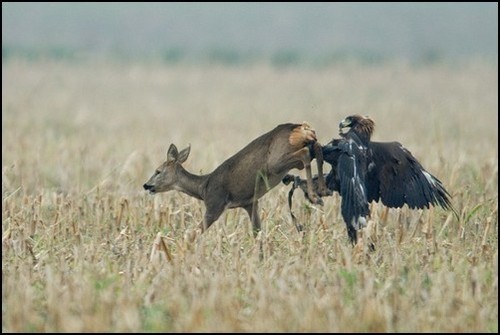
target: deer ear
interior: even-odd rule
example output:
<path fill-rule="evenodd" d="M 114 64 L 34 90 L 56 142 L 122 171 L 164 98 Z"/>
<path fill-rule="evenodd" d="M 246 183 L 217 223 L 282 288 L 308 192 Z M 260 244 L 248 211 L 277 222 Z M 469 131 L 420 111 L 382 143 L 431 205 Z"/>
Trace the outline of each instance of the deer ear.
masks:
<path fill-rule="evenodd" d="M 169 162 L 173 161 L 177 161 L 178 159 L 179 154 L 177 148 L 174 144 L 171 144 L 167 152 L 167 161 Z"/>
<path fill-rule="evenodd" d="M 183 163 L 188 158 L 190 151 L 190 143 L 188 146 L 179 153 L 178 158 L 179 163 Z"/>

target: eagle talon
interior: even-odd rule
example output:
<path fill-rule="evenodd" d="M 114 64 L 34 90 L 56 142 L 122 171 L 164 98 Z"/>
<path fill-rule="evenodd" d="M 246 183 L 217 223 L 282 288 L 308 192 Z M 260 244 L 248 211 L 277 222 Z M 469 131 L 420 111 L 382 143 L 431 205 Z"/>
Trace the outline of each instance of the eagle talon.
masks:
<path fill-rule="evenodd" d="M 333 195 L 333 193 L 330 189 L 326 188 L 326 189 L 321 190 L 317 193 L 322 197 L 327 196 L 329 196 Z"/>

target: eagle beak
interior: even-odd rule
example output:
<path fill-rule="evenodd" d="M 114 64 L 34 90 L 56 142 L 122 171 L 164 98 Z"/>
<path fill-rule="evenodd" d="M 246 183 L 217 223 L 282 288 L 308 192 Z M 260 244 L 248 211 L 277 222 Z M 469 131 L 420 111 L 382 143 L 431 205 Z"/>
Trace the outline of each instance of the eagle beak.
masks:
<path fill-rule="evenodd" d="M 351 123 L 346 119 L 342 120 L 339 124 L 339 134 L 341 135 L 345 133 L 344 131 L 343 133 L 343 128 L 345 128 L 350 127 Z"/>

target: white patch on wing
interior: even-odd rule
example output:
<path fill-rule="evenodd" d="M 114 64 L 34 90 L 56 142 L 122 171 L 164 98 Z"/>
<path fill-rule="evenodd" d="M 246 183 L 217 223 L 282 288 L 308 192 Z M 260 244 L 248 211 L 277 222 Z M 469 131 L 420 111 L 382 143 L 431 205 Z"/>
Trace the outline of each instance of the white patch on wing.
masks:
<path fill-rule="evenodd" d="M 426 171 L 422 171 L 422 172 L 426 178 L 429 183 L 430 184 L 435 187 L 436 185 L 434 178 L 427 172 Z"/>
<path fill-rule="evenodd" d="M 353 187 L 353 190 L 360 190 L 363 197 L 363 198 L 367 197 L 365 195 L 364 187 L 362 183 L 361 182 L 360 178 L 357 176 L 353 176 L 355 177 L 351 178 L 352 183 Z M 358 186 L 360 187 L 357 187 Z"/>

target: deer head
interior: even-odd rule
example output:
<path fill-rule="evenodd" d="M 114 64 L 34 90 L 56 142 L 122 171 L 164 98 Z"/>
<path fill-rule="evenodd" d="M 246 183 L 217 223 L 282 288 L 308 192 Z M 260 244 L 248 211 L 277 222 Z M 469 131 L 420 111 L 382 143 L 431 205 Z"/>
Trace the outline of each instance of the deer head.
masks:
<path fill-rule="evenodd" d="M 149 180 L 143 185 L 144 189 L 152 193 L 166 192 L 171 190 L 176 189 L 176 185 L 179 178 L 179 170 L 183 168 L 181 166 L 187 159 L 190 152 L 190 146 L 179 152 L 177 148 L 174 144 L 171 144 L 167 152 L 167 160 L 159 166 Z"/>

